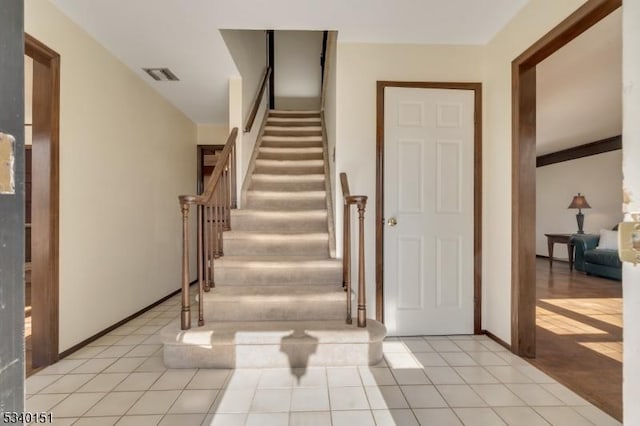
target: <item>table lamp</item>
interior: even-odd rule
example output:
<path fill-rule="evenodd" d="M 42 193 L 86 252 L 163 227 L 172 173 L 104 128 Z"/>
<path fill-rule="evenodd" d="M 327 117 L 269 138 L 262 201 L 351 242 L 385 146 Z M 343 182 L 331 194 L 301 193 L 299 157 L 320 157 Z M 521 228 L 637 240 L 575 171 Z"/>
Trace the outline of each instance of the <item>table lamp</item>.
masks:
<path fill-rule="evenodd" d="M 573 197 L 572 201 L 568 208 L 571 209 L 576 209 L 580 210 L 576 216 L 578 227 L 578 234 L 584 234 L 583 227 L 584 220 L 584 216 L 580 209 L 585 208 L 591 208 L 584 196 L 578 193 L 578 195 Z"/>

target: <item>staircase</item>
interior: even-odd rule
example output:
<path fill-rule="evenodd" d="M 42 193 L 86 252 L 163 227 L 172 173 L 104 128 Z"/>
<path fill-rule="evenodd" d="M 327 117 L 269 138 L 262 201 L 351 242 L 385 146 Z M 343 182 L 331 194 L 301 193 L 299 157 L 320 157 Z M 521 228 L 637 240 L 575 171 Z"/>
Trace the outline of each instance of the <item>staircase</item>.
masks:
<path fill-rule="evenodd" d="M 205 326 L 180 331 L 180 323 L 170 325 L 163 331 L 165 364 L 171 368 L 218 368 L 303 367 L 317 365 L 368 365 L 378 363 L 382 358 L 382 340 L 385 334 L 385 326 L 371 319 L 363 329 L 346 323 L 347 295 L 342 286 L 342 261 L 331 257 L 327 194 L 328 178 L 325 174 L 325 151 L 320 113 L 307 111 L 279 111 L 271 110 L 256 146 L 241 209 L 231 210 L 231 230 L 224 232 L 224 255 L 214 261 L 214 287 L 203 296 Z"/>

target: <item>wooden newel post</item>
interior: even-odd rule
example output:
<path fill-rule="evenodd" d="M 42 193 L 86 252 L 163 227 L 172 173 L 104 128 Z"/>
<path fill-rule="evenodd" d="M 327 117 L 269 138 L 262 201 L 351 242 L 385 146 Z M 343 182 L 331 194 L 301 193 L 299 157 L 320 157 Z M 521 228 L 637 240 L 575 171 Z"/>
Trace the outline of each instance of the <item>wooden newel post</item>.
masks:
<path fill-rule="evenodd" d="M 182 214 L 183 228 L 182 251 L 182 298 L 181 321 L 181 329 L 184 330 L 190 329 L 191 325 L 189 285 L 189 213 L 190 205 L 194 197 L 184 196 L 179 196 Z"/>
<path fill-rule="evenodd" d="M 367 199 L 367 196 L 362 196 L 360 200 L 358 200 L 357 204 L 359 219 L 359 243 L 358 266 L 359 270 L 358 277 L 358 327 L 366 327 L 366 298 L 365 277 L 364 228 L 364 216 Z"/>
<path fill-rule="evenodd" d="M 350 254 L 351 243 L 350 234 L 350 211 L 351 205 L 345 198 L 344 205 L 344 215 L 343 222 L 344 226 L 343 237 L 343 286 L 346 292 L 347 302 L 347 313 L 346 324 L 352 324 L 351 289 L 351 268 L 350 261 L 351 263 Z"/>

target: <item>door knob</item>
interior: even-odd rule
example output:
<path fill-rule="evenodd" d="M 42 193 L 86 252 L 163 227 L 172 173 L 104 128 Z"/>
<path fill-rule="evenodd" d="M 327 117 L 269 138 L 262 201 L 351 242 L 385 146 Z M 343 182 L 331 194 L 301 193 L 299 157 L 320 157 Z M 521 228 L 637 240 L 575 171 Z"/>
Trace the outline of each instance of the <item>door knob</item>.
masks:
<path fill-rule="evenodd" d="M 397 221 L 395 217 L 392 217 L 388 219 L 387 224 L 392 227 L 397 225 Z"/>

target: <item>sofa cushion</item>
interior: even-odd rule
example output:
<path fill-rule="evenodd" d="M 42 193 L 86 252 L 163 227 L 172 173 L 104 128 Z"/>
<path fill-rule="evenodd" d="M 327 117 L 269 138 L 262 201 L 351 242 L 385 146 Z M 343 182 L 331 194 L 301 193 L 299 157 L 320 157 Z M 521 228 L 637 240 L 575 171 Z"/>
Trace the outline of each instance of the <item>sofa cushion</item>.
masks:
<path fill-rule="evenodd" d="M 618 242 L 618 231 L 614 231 L 602 229 L 600 231 L 600 237 L 597 248 L 599 249 L 612 250 L 617 250 Z"/>
<path fill-rule="evenodd" d="M 621 263 L 618 256 L 618 252 L 615 250 L 593 249 L 585 252 L 584 255 L 585 262 L 595 264 L 621 268 Z"/>

